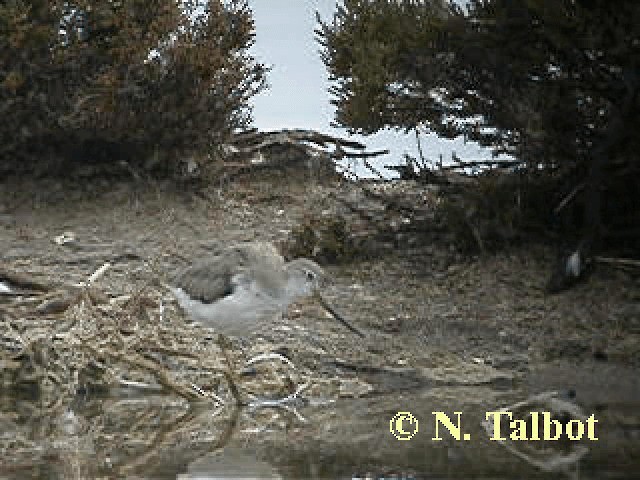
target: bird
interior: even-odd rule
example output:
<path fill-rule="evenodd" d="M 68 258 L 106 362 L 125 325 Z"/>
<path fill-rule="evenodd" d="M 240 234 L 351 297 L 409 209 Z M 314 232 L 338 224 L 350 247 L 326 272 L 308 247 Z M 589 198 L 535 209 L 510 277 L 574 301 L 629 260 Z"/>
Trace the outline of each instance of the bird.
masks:
<path fill-rule="evenodd" d="M 262 327 L 265 320 L 285 311 L 292 302 L 304 297 L 315 297 L 330 314 L 347 328 L 358 335 L 364 337 L 363 333 L 350 324 L 331 307 L 320 294 L 320 288 L 329 281 L 323 269 L 315 262 L 306 258 L 299 258 L 286 262 L 275 246 L 270 242 L 255 241 L 235 244 L 222 249 L 210 257 L 201 259 L 178 271 L 171 280 L 170 288 L 180 306 L 193 321 L 214 329 L 227 336 L 245 337 Z"/>

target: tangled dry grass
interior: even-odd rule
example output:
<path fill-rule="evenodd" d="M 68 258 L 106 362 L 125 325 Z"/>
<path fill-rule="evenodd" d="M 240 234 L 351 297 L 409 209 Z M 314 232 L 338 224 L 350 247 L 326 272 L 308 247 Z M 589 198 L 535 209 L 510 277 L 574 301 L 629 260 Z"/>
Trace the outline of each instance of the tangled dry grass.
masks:
<path fill-rule="evenodd" d="M 123 388 L 176 395 L 189 402 L 213 401 L 217 405 L 249 403 L 251 396 L 238 386 L 244 380 L 246 391 L 271 391 L 291 382 L 289 378 L 265 380 L 265 384 L 256 384 L 255 375 L 247 375 L 240 351 L 227 339 L 217 338 L 209 330 L 187 322 L 160 288 L 148 285 L 133 294 L 109 298 L 95 286 L 95 281 L 109 269 L 106 263 L 82 285 L 52 288 L 35 281 L 26 281 L 23 275 L 16 283 L 40 287 L 40 291 L 23 292 L 2 307 L 0 356 L 3 366 L 2 381 L 5 388 L 34 394 L 52 409 L 56 409 L 83 392 L 107 392 L 113 389 Z M 273 354 L 256 357 L 249 364 L 261 363 L 265 360 L 282 360 L 292 366 L 285 358 Z M 3 277 L 19 278 L 5 271 Z"/>
<path fill-rule="evenodd" d="M 81 285 L 66 285 L 5 270 L 0 271 L 0 279 L 11 284 L 13 290 L 0 295 L 0 362 L 1 402 L 10 408 L 0 412 L 0 459 L 0 470 L 15 471 L 35 465 L 53 463 L 50 457 L 54 451 L 63 478 L 85 478 L 88 472 L 127 476 L 156 464 L 170 452 L 185 449 L 180 456 L 188 461 L 225 445 L 236 428 L 241 411 L 237 406 L 248 405 L 243 414 L 258 432 L 277 421 L 305 421 L 297 412 L 301 392 L 311 383 L 287 358 L 275 353 L 264 353 L 246 361 L 244 352 L 233 342 L 197 325 L 186 322 L 183 315 L 169 299 L 160 282 L 150 282 L 131 294 L 110 297 L 99 288 L 100 277 L 108 273 L 110 265 L 104 264 Z"/>

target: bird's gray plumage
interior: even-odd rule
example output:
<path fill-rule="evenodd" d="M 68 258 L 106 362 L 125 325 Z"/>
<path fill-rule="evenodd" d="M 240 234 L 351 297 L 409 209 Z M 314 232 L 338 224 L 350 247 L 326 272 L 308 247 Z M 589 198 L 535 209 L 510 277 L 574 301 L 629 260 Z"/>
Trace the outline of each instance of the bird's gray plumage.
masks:
<path fill-rule="evenodd" d="M 245 335 L 255 330 L 267 316 L 283 312 L 291 302 L 300 297 L 312 294 L 324 279 L 324 272 L 320 266 L 308 259 L 297 259 L 287 263 L 272 244 L 264 242 L 249 242 L 228 247 L 220 251 L 212 257 L 198 262 L 177 272 L 171 281 L 173 292 L 181 306 L 193 320 L 215 328 L 229 335 Z"/>
<path fill-rule="evenodd" d="M 284 311 L 292 302 L 301 297 L 312 295 L 316 296 L 324 308 L 338 321 L 361 337 L 365 336 L 341 316 L 321 297 L 318 288 L 325 283 L 326 277 L 322 268 L 314 262 L 303 257 L 286 263 L 273 244 L 265 242 L 249 242 L 226 247 L 211 257 L 178 271 L 171 281 L 171 289 L 181 306 L 193 320 L 215 328 L 225 334 L 243 336 L 255 331 L 268 316 Z"/>
<path fill-rule="evenodd" d="M 237 285 L 252 277 L 266 289 L 277 295 L 279 290 L 286 281 L 284 260 L 272 244 L 264 242 L 248 242 L 242 244 L 238 244 L 225 248 L 212 257 L 195 263 L 178 271 L 171 281 L 172 285 L 182 290 L 194 299 L 206 303 L 213 303 L 228 295 L 232 294 Z"/>

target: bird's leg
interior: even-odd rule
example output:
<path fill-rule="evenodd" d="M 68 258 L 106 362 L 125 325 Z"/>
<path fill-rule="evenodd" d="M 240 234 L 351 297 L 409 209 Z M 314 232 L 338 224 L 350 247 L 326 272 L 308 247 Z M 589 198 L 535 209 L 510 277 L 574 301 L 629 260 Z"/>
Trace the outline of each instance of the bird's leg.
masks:
<path fill-rule="evenodd" d="M 227 364 L 228 371 L 225 376 L 226 376 L 229 388 L 238 405 L 243 405 L 247 403 L 242 400 L 239 390 L 236 383 L 236 378 L 234 365 L 229 355 L 228 351 L 232 346 L 231 342 L 224 334 L 219 334 L 217 341 L 218 346 L 219 346 Z"/>

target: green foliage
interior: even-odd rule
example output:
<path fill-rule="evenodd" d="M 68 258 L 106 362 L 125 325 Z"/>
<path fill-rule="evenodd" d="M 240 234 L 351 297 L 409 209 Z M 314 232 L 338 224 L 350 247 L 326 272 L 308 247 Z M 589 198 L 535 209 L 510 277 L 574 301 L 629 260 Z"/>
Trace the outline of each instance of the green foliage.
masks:
<path fill-rule="evenodd" d="M 418 45 L 431 45 L 437 40 L 442 20 L 442 7 L 408 0 L 393 2 L 386 0 L 347 0 L 338 9 L 331 24 L 321 23 L 316 31 L 318 40 L 323 47 L 322 57 L 329 70 L 331 79 L 335 84 L 331 91 L 336 97 L 337 123 L 363 133 L 371 133 L 387 126 L 406 126 L 411 123 L 409 119 L 412 100 L 402 93 L 407 79 L 402 70 L 403 59 Z"/>
<path fill-rule="evenodd" d="M 626 189 L 630 176 L 640 174 L 640 137 L 636 133 L 640 124 L 640 2 L 594 0 L 471 0 L 468 11 L 439 0 L 350 0 L 339 8 L 330 22 L 319 21 L 317 35 L 332 82 L 337 124 L 361 133 L 371 133 L 386 127 L 427 130 L 449 138 L 463 135 L 494 150 L 515 156 L 532 176 L 544 171 L 552 185 L 566 185 L 563 191 L 553 192 L 556 203 L 584 182 L 585 225 L 596 237 L 601 226 L 601 193 Z M 638 213 L 628 226 L 640 221 Z"/>
<path fill-rule="evenodd" d="M 254 39 L 252 14 L 246 2 L 241 0 L 225 1 L 185 2 L 193 12 L 197 2 L 204 8 L 204 13 L 190 18 L 174 0 L 78 0 L 72 4 L 77 14 L 67 26 L 67 38 L 59 34 L 59 24 L 70 11 L 63 8 L 63 2 L 13 0 L 0 5 L 0 113 L 11 120 L 0 125 L 0 154 L 5 158 L 23 158 L 32 163 L 41 154 L 68 155 L 70 150 L 88 142 L 121 146 L 144 158 L 152 152 L 163 151 L 168 156 L 185 150 L 202 151 L 219 142 L 232 129 L 246 126 L 251 120 L 248 100 L 264 88 L 265 67 L 255 62 L 247 52 Z M 85 29 L 78 28 L 78 13 L 83 15 Z"/>
<path fill-rule="evenodd" d="M 588 149 L 606 129 L 626 98 L 634 98 L 633 111 L 637 113 L 637 67 L 640 60 L 640 4 L 633 2 L 530 0 L 472 1 L 468 14 L 456 6 L 437 1 L 350 0 L 338 9 L 331 22 L 319 22 L 317 35 L 333 85 L 338 124 L 362 133 L 371 133 L 386 127 L 428 129 L 446 137 L 465 135 L 495 149 L 518 155 L 525 161 L 548 164 L 567 159 L 573 162 L 585 157 Z M 488 131 L 483 126 L 496 127 Z"/>

